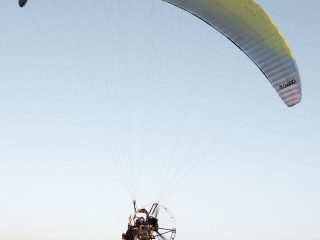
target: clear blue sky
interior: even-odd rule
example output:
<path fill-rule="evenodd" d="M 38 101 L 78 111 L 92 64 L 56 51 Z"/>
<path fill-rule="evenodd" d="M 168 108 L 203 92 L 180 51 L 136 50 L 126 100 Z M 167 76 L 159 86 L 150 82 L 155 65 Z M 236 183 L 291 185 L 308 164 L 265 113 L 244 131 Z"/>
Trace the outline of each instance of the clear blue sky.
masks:
<path fill-rule="evenodd" d="M 135 195 L 139 205 L 157 201 L 162 191 L 178 186 L 161 198 L 161 203 L 170 208 L 175 215 L 178 229 L 176 239 L 252 240 L 256 239 L 281 240 L 319 239 L 320 203 L 320 125 L 318 63 L 320 34 L 318 28 L 320 24 L 318 11 L 320 4 L 317 0 L 258 1 L 266 10 L 284 34 L 295 55 L 302 79 L 303 98 L 301 103 L 290 109 L 285 106 L 261 73 L 247 57 L 221 35 L 195 17 L 161 1 L 140 0 L 135 2 L 127 0 L 89 1 L 50 1 L 31 0 L 24 9 L 20 9 L 16 1 L 3 1 L 0 11 L 0 240 L 40 240 L 119 239 L 127 224 L 127 219 L 132 210 L 131 201 L 133 187 L 127 185 L 137 180 Z"/>

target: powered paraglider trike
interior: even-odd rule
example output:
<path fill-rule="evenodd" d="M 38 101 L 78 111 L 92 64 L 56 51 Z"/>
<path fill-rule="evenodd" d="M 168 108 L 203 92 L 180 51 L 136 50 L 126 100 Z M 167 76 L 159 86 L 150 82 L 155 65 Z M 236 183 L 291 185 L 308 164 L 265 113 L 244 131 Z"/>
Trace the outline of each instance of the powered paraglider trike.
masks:
<path fill-rule="evenodd" d="M 135 212 L 129 218 L 128 228 L 126 232 L 122 234 L 122 240 L 150 240 L 155 239 L 170 240 L 174 240 L 176 232 L 176 228 L 174 216 L 172 214 L 167 208 L 157 203 L 151 204 L 138 209 L 136 209 L 134 201 L 134 206 Z"/>

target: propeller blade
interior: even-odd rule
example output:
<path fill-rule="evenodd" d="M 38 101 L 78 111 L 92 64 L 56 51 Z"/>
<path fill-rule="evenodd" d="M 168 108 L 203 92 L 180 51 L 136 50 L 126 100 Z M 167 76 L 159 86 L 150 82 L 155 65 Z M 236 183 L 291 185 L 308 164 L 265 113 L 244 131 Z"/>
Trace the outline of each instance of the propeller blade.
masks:
<path fill-rule="evenodd" d="M 157 231 L 156 231 L 158 235 L 156 236 L 162 239 L 163 240 L 170 240 L 167 238 Z"/>

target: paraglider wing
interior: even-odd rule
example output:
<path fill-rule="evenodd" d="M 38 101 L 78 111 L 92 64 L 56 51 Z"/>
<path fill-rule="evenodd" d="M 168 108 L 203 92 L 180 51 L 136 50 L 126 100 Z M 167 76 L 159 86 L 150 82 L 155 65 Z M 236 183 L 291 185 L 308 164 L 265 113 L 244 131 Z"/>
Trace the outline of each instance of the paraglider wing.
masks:
<path fill-rule="evenodd" d="M 288 107 L 293 106 L 301 101 L 301 85 L 299 72 L 293 55 L 284 38 L 274 23 L 262 8 L 253 0 L 162 0 L 176 6 L 196 16 L 220 32 L 243 51 L 258 67 L 263 73 Z"/>
<path fill-rule="evenodd" d="M 26 4 L 28 0 L 19 0 L 19 5 L 20 7 L 24 7 Z"/>

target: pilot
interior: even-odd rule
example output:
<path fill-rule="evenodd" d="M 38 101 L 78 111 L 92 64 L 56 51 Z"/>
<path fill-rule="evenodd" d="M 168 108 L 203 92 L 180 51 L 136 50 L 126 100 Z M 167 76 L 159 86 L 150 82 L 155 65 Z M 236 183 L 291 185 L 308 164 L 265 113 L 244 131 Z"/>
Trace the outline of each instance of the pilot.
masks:
<path fill-rule="evenodd" d="M 145 219 L 142 217 L 140 217 L 136 219 L 135 224 L 137 226 L 141 225 L 145 223 Z"/>

